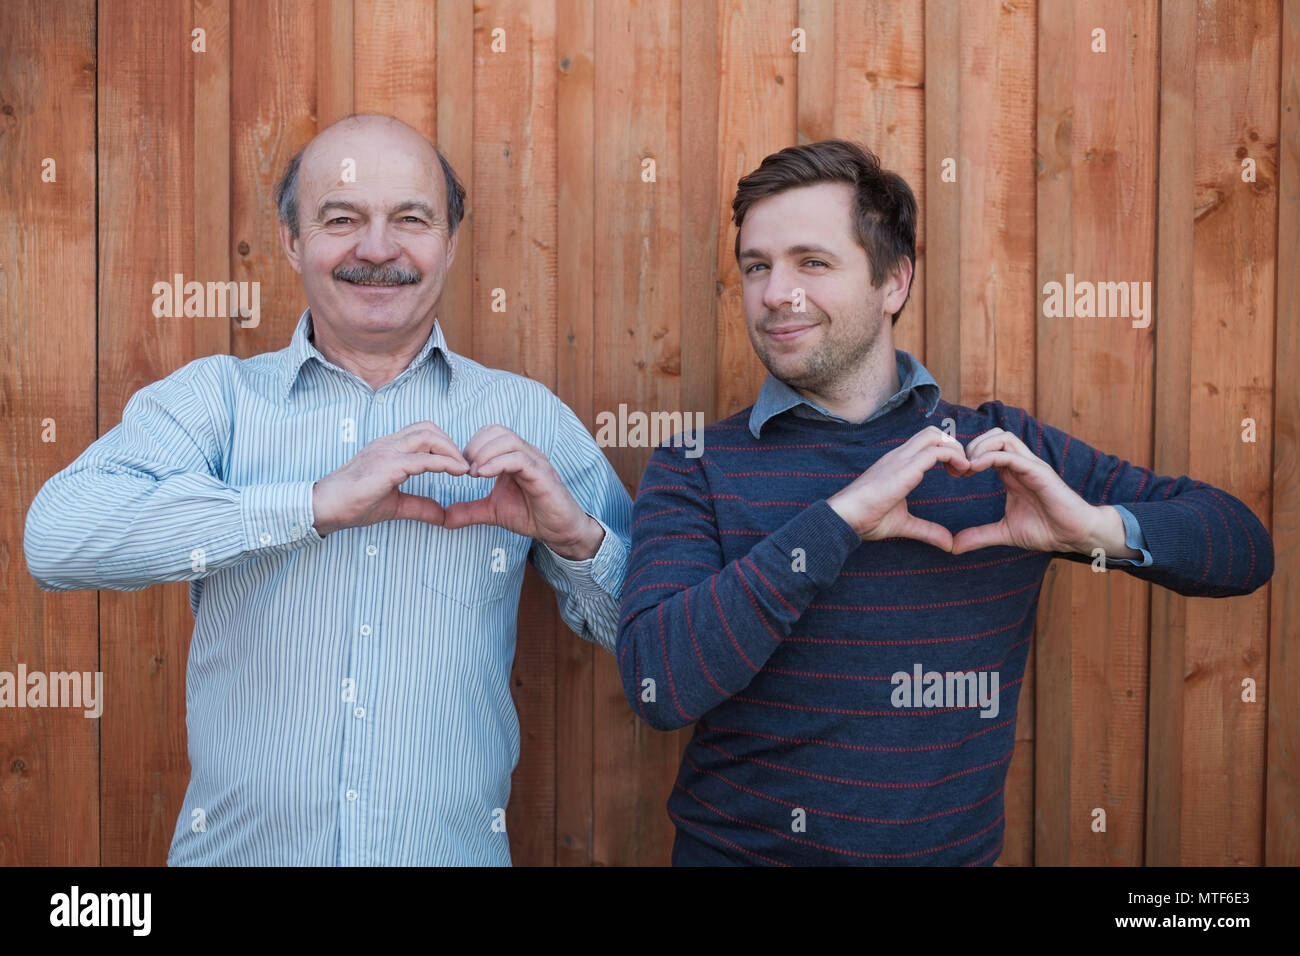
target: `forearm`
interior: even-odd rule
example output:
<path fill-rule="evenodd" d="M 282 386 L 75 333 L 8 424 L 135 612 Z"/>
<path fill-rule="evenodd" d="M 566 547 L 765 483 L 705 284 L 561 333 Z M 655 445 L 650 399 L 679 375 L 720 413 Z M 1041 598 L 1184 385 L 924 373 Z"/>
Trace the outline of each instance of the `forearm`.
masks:
<path fill-rule="evenodd" d="M 746 687 L 791 630 L 816 594 L 831 584 L 861 539 L 821 500 L 754 546 L 748 554 L 701 578 L 701 562 L 689 556 L 703 551 L 669 533 L 635 542 L 633 566 L 625 591 L 617 654 L 625 694 L 637 713 L 655 728 L 666 730 L 686 726 Z"/>
<path fill-rule="evenodd" d="M 589 515 L 602 537 L 587 557 L 568 557 L 539 542 L 534 548 L 534 563 L 555 592 L 561 617 L 576 634 L 613 652 L 617 636 L 619 609 L 619 597 L 626 571 L 628 550 L 628 541 L 610 526 Z M 588 550 L 585 546 L 574 550 L 579 556 Z"/>
<path fill-rule="evenodd" d="M 312 527 L 311 482 L 255 485 L 237 489 L 203 473 L 181 473 L 158 479 L 129 470 L 89 464 L 54 476 L 39 492 L 28 514 L 23 545 L 29 570 L 40 586 L 48 591 L 93 588 L 132 590 L 163 582 L 197 579 L 256 556 L 321 540 Z"/>

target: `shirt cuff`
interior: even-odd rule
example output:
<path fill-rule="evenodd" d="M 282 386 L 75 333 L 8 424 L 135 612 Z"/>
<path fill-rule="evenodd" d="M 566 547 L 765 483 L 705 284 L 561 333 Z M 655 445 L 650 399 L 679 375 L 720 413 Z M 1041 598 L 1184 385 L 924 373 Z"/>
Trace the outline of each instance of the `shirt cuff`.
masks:
<path fill-rule="evenodd" d="M 314 528 L 314 516 L 312 504 L 314 480 L 249 486 L 241 489 L 241 504 L 246 550 L 252 552 L 287 545 L 296 545 L 305 540 L 323 540 Z"/>
<path fill-rule="evenodd" d="M 547 562 L 557 567 L 578 591 L 597 592 L 619 599 L 627 561 L 627 548 L 616 533 L 598 517 L 590 515 L 604 529 L 604 537 L 598 550 L 591 558 L 576 560 L 563 557 L 554 552 L 544 542 L 540 542 Z"/>
<path fill-rule="evenodd" d="M 1125 530 L 1125 544 L 1128 548 L 1139 551 L 1142 556 L 1142 561 L 1126 558 L 1116 558 L 1107 560 L 1116 564 L 1126 564 L 1139 567 L 1149 567 L 1153 562 L 1152 556 L 1146 547 L 1147 542 L 1135 515 L 1123 506 L 1119 505 L 1112 505 L 1119 514 L 1123 522 Z"/>

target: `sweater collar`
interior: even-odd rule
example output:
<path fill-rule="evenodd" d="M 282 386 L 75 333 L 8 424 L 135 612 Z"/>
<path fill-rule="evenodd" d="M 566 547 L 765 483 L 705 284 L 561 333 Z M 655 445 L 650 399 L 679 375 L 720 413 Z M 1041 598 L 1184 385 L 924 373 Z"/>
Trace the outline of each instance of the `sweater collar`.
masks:
<path fill-rule="evenodd" d="M 769 373 L 751 410 L 749 421 L 749 430 L 755 439 L 759 439 L 764 425 L 778 415 L 788 412 L 804 417 L 822 419 L 851 424 L 848 420 L 833 414 L 801 395 L 786 383 Z M 927 416 L 933 414 L 940 399 L 939 385 L 925 367 L 911 353 L 896 349 L 895 353 L 900 389 L 861 423 L 869 422 L 904 404 L 914 391 L 924 405 Z"/>

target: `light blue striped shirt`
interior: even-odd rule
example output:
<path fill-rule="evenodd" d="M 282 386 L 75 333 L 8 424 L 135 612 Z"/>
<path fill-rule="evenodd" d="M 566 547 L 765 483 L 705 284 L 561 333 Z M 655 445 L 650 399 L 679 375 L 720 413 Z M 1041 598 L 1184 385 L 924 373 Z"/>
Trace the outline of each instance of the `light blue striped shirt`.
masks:
<path fill-rule="evenodd" d="M 194 623 L 185 689 L 191 777 L 168 856 L 170 865 L 509 865 L 504 813 L 521 742 L 509 686 L 520 588 L 528 558 L 555 590 L 563 619 L 582 637 L 614 649 L 632 503 L 610 464 L 576 415 L 542 384 L 476 363 L 447 349 L 438 324 L 411 365 L 379 390 L 326 360 L 310 341 L 310 312 L 303 312 L 288 348 L 243 360 L 224 354 L 198 359 L 132 395 L 118 424 L 43 486 L 28 514 L 24 544 L 29 569 L 43 589 L 139 589 L 164 581 L 189 580 Z M 313 528 L 312 484 L 349 461 L 366 443 L 424 419 L 438 424 L 461 448 L 485 424 L 503 424 L 543 451 L 580 506 L 605 526 L 605 538 L 593 559 L 567 561 L 542 544 L 498 527 L 479 525 L 453 530 L 405 519 L 337 531 L 322 539 Z M 410 477 L 400 489 L 447 503 L 486 496 L 494 479 L 427 473 Z"/>

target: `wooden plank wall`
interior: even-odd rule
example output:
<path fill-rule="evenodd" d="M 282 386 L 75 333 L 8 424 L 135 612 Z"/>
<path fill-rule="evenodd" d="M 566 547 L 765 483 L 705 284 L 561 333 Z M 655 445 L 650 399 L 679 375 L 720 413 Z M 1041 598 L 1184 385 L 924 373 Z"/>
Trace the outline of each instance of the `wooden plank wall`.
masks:
<path fill-rule="evenodd" d="M 286 160 L 319 129 L 354 110 L 394 113 L 437 141 L 467 186 L 469 212 L 439 316 L 454 349 L 545 382 L 591 427 L 602 409 L 700 410 L 709 421 L 749 405 L 764 374 L 745 335 L 729 215 L 736 180 L 781 146 L 835 136 L 861 140 L 910 180 L 921 204 L 917 272 L 897 340 L 930 367 L 951 399 L 1013 403 L 1103 449 L 1168 474 L 1190 473 L 1239 495 L 1275 534 L 1273 585 L 1232 601 L 1183 598 L 1124 576 L 1056 562 L 1045 585 L 1006 793 L 1007 837 L 1000 865 L 1300 864 L 1300 375 L 1300 0 L 1195 3 L 1149 0 L 480 0 L 43 0 L 0 4 L 0 308 L 6 468 L 0 606 L 14 627 L 0 641 L 0 669 L 103 670 L 107 705 L 98 725 L 68 710 L 0 710 L 0 864 L 161 864 L 187 782 L 183 674 L 192 623 L 184 584 L 127 593 L 42 594 L 20 559 L 25 512 L 43 481 L 116 423 L 130 394 L 200 355 L 281 349 L 305 303 L 278 243 L 272 190 Z M 689 732 L 661 734 L 634 720 L 609 655 L 575 638 L 558 618 L 548 589 L 531 572 L 522 599 L 513 686 L 523 739 L 507 821 L 517 865 L 666 864 L 672 842 L 664 804 Z M 152 282 L 174 275 L 261 281 L 263 322 L 257 329 L 151 317 Z M 1153 282 L 1156 314 L 1146 330 L 1122 320 L 1044 317 L 1041 287 L 1072 272 L 1081 279 Z M 636 489 L 648 452 L 607 450 L 629 490 Z M 493 288 L 507 290 L 504 315 L 487 307 Z M 1257 682 L 1257 701 L 1241 700 L 1243 678 Z M 1257 441 L 1241 440 L 1245 418 L 1255 420 Z M 56 161 L 55 182 L 41 181 L 45 158 Z"/>

